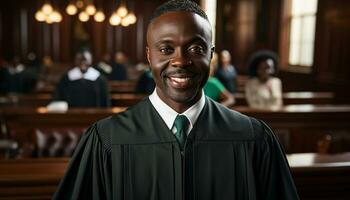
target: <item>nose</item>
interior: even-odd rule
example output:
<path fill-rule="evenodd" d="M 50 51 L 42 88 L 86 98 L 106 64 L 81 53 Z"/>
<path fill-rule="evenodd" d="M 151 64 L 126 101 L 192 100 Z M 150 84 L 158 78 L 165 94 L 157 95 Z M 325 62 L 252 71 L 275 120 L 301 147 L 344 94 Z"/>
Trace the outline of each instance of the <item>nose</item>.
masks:
<path fill-rule="evenodd" d="M 181 50 L 178 50 L 175 55 L 170 61 L 170 64 L 175 67 L 185 67 L 192 64 L 192 63 L 191 59 L 187 56 L 185 52 Z"/>

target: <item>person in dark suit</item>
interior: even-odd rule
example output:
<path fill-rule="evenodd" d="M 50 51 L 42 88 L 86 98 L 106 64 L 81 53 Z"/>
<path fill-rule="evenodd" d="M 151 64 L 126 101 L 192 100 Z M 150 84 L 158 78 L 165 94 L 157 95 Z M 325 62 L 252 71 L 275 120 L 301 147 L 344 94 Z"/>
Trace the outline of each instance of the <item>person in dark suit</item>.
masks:
<path fill-rule="evenodd" d="M 69 107 L 110 107 L 110 100 L 108 84 L 107 79 L 98 71 L 91 66 L 92 60 L 92 56 L 90 52 L 86 50 L 82 50 L 77 52 L 75 56 L 75 62 L 76 66 L 63 75 L 56 88 L 53 95 L 53 101 L 66 101 Z"/>
<path fill-rule="evenodd" d="M 0 88 L 2 88 L 2 93 L 25 94 L 33 92 L 36 86 L 38 78 L 38 74 L 30 67 L 26 66 L 22 61 L 22 59 L 18 56 L 14 56 L 8 64 L 2 67 L 1 72 L 1 84 Z"/>
<path fill-rule="evenodd" d="M 126 57 L 124 53 L 120 52 L 116 52 L 112 64 L 112 71 L 109 77 L 110 80 L 123 81 L 128 80 L 127 67 Z"/>
<path fill-rule="evenodd" d="M 232 64 L 231 61 L 231 55 L 228 50 L 224 50 L 220 52 L 220 56 L 218 68 L 215 75 L 218 80 L 224 85 L 231 94 L 233 94 L 237 93 L 237 72 L 235 68 Z"/>
<path fill-rule="evenodd" d="M 184 199 L 217 200 L 225 199 L 296 200 L 298 197 L 284 153 L 271 129 L 263 122 L 232 110 L 206 97 L 202 89 L 208 78 L 210 61 L 214 50 L 212 43 L 212 29 L 207 17 L 197 4 L 188 0 L 171 0 L 156 9 L 147 29 L 147 56 L 156 85 L 154 92 L 147 98 L 125 111 L 99 121 L 90 127 L 84 135 L 76 149 L 67 171 L 53 199 L 159 199 L 164 200 L 171 199 L 180 200 Z"/>

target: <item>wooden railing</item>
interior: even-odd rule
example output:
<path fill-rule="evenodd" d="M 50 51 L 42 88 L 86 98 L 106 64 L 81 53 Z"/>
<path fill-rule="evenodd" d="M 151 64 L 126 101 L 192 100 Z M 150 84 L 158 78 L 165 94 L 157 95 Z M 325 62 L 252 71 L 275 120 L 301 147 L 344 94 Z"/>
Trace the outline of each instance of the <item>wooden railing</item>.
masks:
<path fill-rule="evenodd" d="M 330 92 L 284 92 L 283 95 L 283 101 L 285 105 L 298 104 L 332 104 L 334 101 L 334 93 Z M 0 96 L 0 107 L 9 106 L 16 107 L 20 106 L 31 107 L 46 106 L 50 102 L 51 98 L 51 94 L 32 94 L 28 95 L 18 95 Z M 127 93 L 111 93 L 111 101 L 113 106 L 132 106 L 147 96 L 143 94 Z M 239 93 L 235 95 L 236 101 L 235 106 L 246 106 L 247 102 L 243 93 Z"/>

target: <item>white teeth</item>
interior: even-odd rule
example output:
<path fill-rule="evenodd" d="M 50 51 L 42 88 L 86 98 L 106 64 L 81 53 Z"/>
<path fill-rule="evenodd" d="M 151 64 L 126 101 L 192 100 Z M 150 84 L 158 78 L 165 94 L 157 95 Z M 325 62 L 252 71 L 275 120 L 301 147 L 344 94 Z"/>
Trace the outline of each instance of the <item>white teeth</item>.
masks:
<path fill-rule="evenodd" d="M 190 80 L 191 79 L 187 77 L 183 78 L 171 77 L 172 80 L 179 83 L 183 83 Z"/>

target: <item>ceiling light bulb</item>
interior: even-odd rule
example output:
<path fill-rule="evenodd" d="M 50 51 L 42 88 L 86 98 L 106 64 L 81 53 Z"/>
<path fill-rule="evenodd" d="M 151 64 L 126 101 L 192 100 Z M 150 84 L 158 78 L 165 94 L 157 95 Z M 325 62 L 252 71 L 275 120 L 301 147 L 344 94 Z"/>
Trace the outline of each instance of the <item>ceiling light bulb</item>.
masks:
<path fill-rule="evenodd" d="M 38 10 L 35 14 L 35 19 L 40 22 L 42 22 L 46 20 L 46 16 L 43 12 L 39 10 L 39 12 Z"/>
<path fill-rule="evenodd" d="M 55 22 L 59 22 L 63 19 L 62 18 L 61 14 L 57 11 L 53 11 L 48 17 L 49 17 L 51 21 Z"/>
<path fill-rule="evenodd" d="M 128 13 L 128 11 L 125 6 L 120 6 L 117 10 L 117 15 L 119 15 L 121 17 L 125 17 Z"/>
<path fill-rule="evenodd" d="M 86 7 L 85 12 L 90 15 L 94 15 L 96 13 L 96 9 L 94 5 L 92 4 L 90 4 Z"/>
<path fill-rule="evenodd" d="M 103 22 L 105 20 L 105 16 L 103 12 L 101 11 L 100 11 L 96 12 L 96 14 L 94 16 L 95 21 L 98 22 Z"/>
<path fill-rule="evenodd" d="M 57 17 L 56 22 L 61 22 L 62 20 L 62 15 L 58 12 L 56 13 L 58 13 Z"/>
<path fill-rule="evenodd" d="M 123 18 L 121 22 L 121 25 L 125 27 L 130 25 L 128 18 Z"/>
<path fill-rule="evenodd" d="M 129 13 L 126 17 L 128 20 L 129 24 L 133 24 L 136 23 L 136 19 L 137 20 L 135 15 L 133 13 Z"/>
<path fill-rule="evenodd" d="M 76 6 L 73 4 L 69 4 L 66 8 L 66 10 L 67 14 L 71 15 L 75 15 L 77 12 L 78 11 Z"/>
<path fill-rule="evenodd" d="M 53 18 L 50 18 L 50 14 L 47 18 L 46 16 L 46 21 L 45 19 L 46 23 L 51 24 L 55 22 L 51 19 Z"/>
<path fill-rule="evenodd" d="M 85 12 L 81 12 L 78 17 L 79 17 L 79 20 L 83 22 L 85 22 L 89 20 L 89 15 Z"/>
<path fill-rule="evenodd" d="M 42 7 L 42 12 L 47 15 L 49 15 L 53 10 L 53 6 L 52 8 L 51 4 L 45 3 Z"/>
<path fill-rule="evenodd" d="M 116 13 L 112 13 L 114 14 L 110 17 L 109 21 L 111 25 L 116 26 L 120 24 L 121 20 L 121 19 Z"/>
<path fill-rule="evenodd" d="M 57 16 L 56 12 L 55 11 L 53 12 L 49 15 L 48 14 L 48 19 L 51 21 L 53 22 L 51 23 L 56 22 Z"/>

